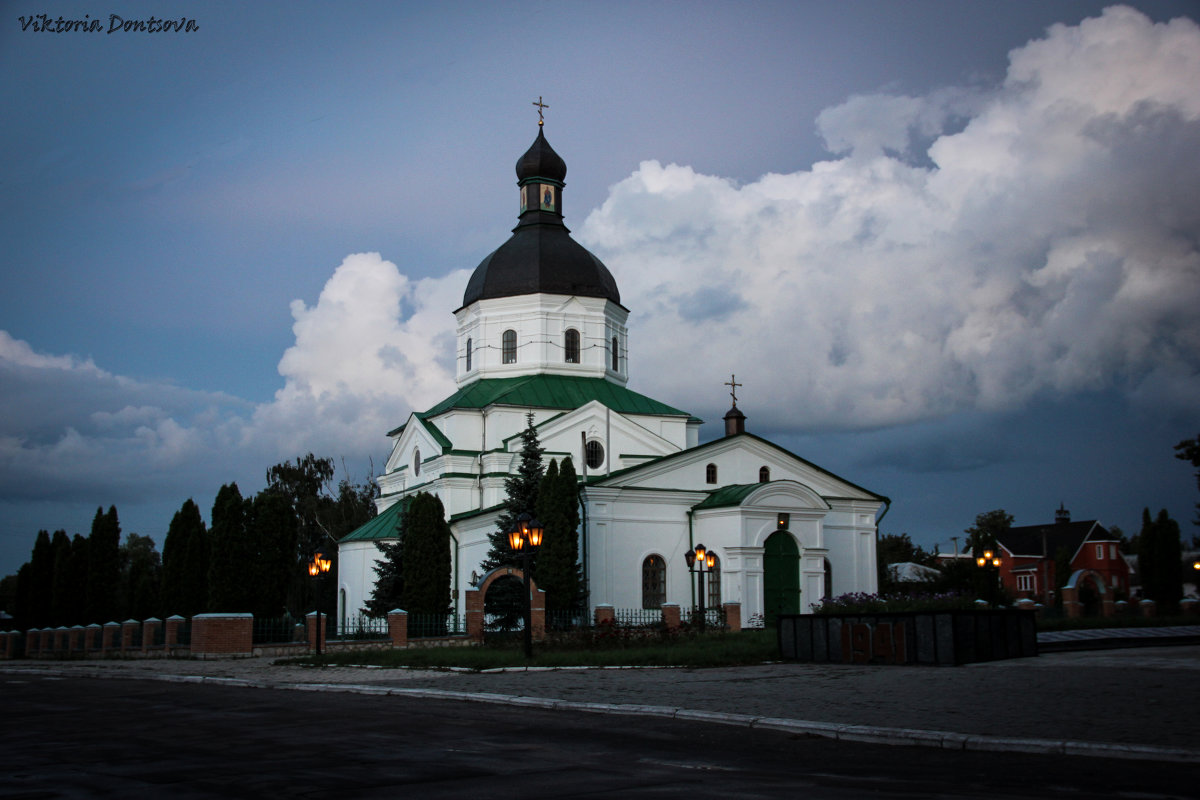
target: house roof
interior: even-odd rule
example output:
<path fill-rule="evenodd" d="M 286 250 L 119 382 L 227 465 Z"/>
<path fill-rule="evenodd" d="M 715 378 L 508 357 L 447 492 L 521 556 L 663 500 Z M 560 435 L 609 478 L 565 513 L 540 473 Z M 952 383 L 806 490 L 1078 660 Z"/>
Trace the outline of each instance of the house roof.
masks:
<path fill-rule="evenodd" d="M 1045 535 L 1045 555 L 1052 558 L 1059 549 L 1065 547 L 1073 556 L 1085 541 L 1105 541 L 1113 539 L 1106 529 L 1095 520 L 1079 520 L 1081 521 L 1061 522 L 1038 525 L 1014 527 L 996 537 L 998 543 L 1015 556 L 1041 557 L 1043 553 L 1043 532 Z"/>
<path fill-rule="evenodd" d="M 740 438 L 747 438 L 761 443 L 817 471 L 866 494 L 890 506 L 890 499 L 851 482 L 797 455 L 770 441 L 751 433 L 744 433 L 718 438 L 697 446 L 651 460 L 593 479 L 589 477 L 589 483 L 603 485 L 615 480 L 624 479 L 639 471 L 663 464 L 673 459 L 694 457 L 707 449 L 718 447 Z M 707 508 L 740 504 L 751 491 L 762 486 L 761 482 L 752 484 L 730 485 L 716 490 L 696 508 L 703 506 Z M 712 495 L 727 492 L 715 499 Z"/>
<path fill-rule="evenodd" d="M 619 413 L 685 417 L 693 419 L 688 413 L 642 395 L 604 379 L 547 374 L 533 374 L 508 378 L 481 379 L 464 386 L 452 395 L 426 411 L 415 415 L 423 420 L 453 409 L 479 409 L 494 405 L 574 410 L 594 400 Z M 401 432 L 405 426 L 400 426 L 387 434 L 393 436 Z"/>
<path fill-rule="evenodd" d="M 404 498 L 386 509 L 370 520 L 341 539 L 342 543 L 352 541 L 371 541 L 397 538 L 401 515 L 408 503 L 408 498 Z"/>

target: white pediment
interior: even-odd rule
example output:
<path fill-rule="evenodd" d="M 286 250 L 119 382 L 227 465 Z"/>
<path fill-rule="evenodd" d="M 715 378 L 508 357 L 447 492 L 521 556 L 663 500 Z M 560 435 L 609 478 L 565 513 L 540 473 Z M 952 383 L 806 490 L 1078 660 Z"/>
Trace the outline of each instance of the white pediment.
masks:
<path fill-rule="evenodd" d="M 571 454 L 577 470 L 582 471 L 582 433 L 590 440 L 600 441 L 604 446 L 607 464 L 614 463 L 611 471 L 615 471 L 622 457 L 659 457 L 678 452 L 678 447 L 668 440 L 597 401 L 593 400 L 578 408 L 550 419 L 538 426 L 539 441 L 548 454 L 562 453 Z M 509 448 L 520 447 L 518 438 L 515 445 L 510 441 Z"/>
<path fill-rule="evenodd" d="M 411 414 L 401 434 L 396 440 L 385 466 L 385 474 L 407 467 L 411 470 L 418 451 L 421 462 L 442 453 L 442 446 L 426 428 L 427 423 L 419 419 L 415 414 Z"/>
<path fill-rule="evenodd" d="M 770 482 L 791 481 L 809 487 L 822 498 L 844 498 L 878 501 L 876 496 L 764 440 L 750 436 L 734 436 L 720 439 L 623 473 L 613 478 L 613 485 L 653 488 L 711 491 L 722 486 L 759 483 L 762 467 L 768 469 Z M 716 469 L 716 481 L 708 483 L 708 467 L 711 463 Z"/>

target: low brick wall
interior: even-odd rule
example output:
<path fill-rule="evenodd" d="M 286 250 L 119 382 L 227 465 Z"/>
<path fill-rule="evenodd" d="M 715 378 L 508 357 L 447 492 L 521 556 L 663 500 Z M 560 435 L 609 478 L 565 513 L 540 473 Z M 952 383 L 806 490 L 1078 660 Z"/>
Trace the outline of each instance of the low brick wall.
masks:
<path fill-rule="evenodd" d="M 235 614 L 209 613 L 192 616 L 191 645 L 191 656 L 201 658 L 239 656 L 250 656 L 253 652 L 253 615 L 248 613 Z"/>

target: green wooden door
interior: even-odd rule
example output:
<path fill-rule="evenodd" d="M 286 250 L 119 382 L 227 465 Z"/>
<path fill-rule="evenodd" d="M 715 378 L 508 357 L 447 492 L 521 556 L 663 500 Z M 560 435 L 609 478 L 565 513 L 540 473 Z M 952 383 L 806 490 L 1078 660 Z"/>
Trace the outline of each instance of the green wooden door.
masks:
<path fill-rule="evenodd" d="M 778 614 L 798 614 L 800 609 L 800 556 L 798 547 L 792 536 L 787 531 L 776 531 L 765 541 L 764 556 L 764 603 L 765 621 L 768 626 L 773 626 Z"/>

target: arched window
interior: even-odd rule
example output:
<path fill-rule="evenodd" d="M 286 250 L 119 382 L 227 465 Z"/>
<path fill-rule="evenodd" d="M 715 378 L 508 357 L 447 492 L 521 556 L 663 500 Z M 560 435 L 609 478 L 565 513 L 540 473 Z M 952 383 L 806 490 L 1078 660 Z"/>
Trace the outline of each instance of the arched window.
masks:
<path fill-rule="evenodd" d="M 414 449 L 412 466 L 413 476 L 414 478 L 420 475 L 421 465 L 421 456 L 419 448 Z"/>
<path fill-rule="evenodd" d="M 770 482 L 770 469 L 766 466 L 762 466 L 759 471 L 759 482 L 761 483 Z"/>
<path fill-rule="evenodd" d="M 707 582 L 705 603 L 708 608 L 715 608 L 719 606 L 721 602 L 721 590 L 720 559 L 713 553 L 714 564 L 707 574 Z"/>
<path fill-rule="evenodd" d="M 580 363 L 580 336 L 578 331 L 574 329 L 567 329 L 564 336 L 565 363 Z"/>
<path fill-rule="evenodd" d="M 612 371 L 619 371 L 619 342 L 617 336 L 613 336 L 611 342 Z"/>
<path fill-rule="evenodd" d="M 716 484 L 718 480 L 718 475 L 717 466 L 710 462 L 706 467 L 706 483 L 711 484 Z"/>
<path fill-rule="evenodd" d="M 601 443 L 595 440 L 588 440 L 585 446 L 585 461 L 589 469 L 598 469 L 604 462 L 604 449 Z"/>
<path fill-rule="evenodd" d="M 469 337 L 466 341 L 465 368 L 465 372 L 470 372 L 472 369 L 472 339 Z"/>
<path fill-rule="evenodd" d="M 514 330 L 510 329 L 503 332 L 502 337 L 502 363 L 507 364 L 516 363 L 517 359 L 517 353 L 516 334 Z"/>
<path fill-rule="evenodd" d="M 666 574 L 665 562 L 660 555 L 651 555 L 645 558 L 642 567 L 642 607 L 646 609 L 660 609 L 666 598 L 665 582 Z"/>

